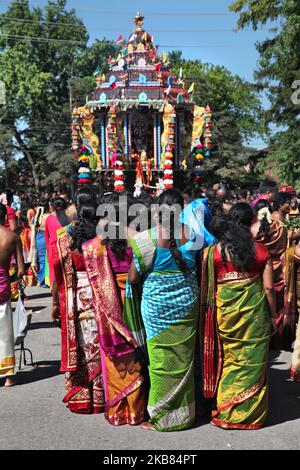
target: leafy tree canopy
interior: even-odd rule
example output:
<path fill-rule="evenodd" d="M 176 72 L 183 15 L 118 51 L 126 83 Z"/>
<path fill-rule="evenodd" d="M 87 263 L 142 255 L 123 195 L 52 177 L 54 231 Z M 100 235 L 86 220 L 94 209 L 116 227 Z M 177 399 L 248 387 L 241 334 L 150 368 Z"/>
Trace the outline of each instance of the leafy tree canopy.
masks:
<path fill-rule="evenodd" d="M 265 113 L 265 121 L 279 126 L 280 130 L 270 137 L 269 143 L 270 147 L 270 152 L 265 164 L 272 168 L 276 167 L 279 178 L 283 182 L 300 186 L 300 161 L 299 157 L 300 135 L 300 121 L 299 117 L 300 105 L 300 93 L 295 91 L 296 87 L 300 88 L 300 56 L 299 52 L 300 36 L 300 0 L 236 0 L 231 5 L 231 10 L 240 14 L 238 25 L 241 29 L 251 24 L 254 29 L 273 21 L 268 38 L 257 45 L 260 56 L 256 77 L 258 88 L 266 91 L 270 104 Z"/>

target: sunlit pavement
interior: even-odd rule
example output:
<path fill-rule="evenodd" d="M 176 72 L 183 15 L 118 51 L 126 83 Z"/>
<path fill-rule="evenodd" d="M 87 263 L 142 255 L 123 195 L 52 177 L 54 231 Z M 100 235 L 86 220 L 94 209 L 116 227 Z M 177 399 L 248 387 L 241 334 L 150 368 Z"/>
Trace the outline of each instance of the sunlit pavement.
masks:
<path fill-rule="evenodd" d="M 290 382 L 288 371 L 291 353 L 271 354 L 269 374 L 270 394 L 270 405 L 269 416 L 264 428 L 257 431 L 222 430 L 209 424 L 208 418 L 198 422 L 194 428 L 183 432 L 167 433 L 160 433 L 127 426 L 115 427 L 108 424 L 102 415 L 80 415 L 69 412 L 62 400 L 64 393 L 64 377 L 59 371 L 60 349 L 60 330 L 52 325 L 50 315 L 50 289 L 28 288 L 27 292 L 30 300 L 26 301 L 26 310 L 32 313 L 32 324 L 25 340 L 25 346 L 32 351 L 34 360 L 38 365 L 37 369 L 27 365 L 17 375 L 18 386 L 5 388 L 2 380 L 0 388 L 0 449 L 145 449 L 149 450 L 186 449 L 300 449 L 300 383 Z M 19 360 L 19 351 L 16 355 L 17 365 Z M 30 359 L 27 353 L 26 359 Z"/>

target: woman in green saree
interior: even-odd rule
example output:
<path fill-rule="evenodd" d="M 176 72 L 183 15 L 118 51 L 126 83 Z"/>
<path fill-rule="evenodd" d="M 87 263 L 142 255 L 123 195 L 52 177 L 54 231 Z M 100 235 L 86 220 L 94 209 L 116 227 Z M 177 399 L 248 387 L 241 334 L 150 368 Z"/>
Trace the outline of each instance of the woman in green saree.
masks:
<path fill-rule="evenodd" d="M 170 223 L 169 228 L 161 215 L 157 218 L 157 226 L 149 231 L 140 233 L 131 240 L 134 260 L 130 269 L 128 279 L 131 285 L 143 279 L 143 289 L 141 307 L 141 312 L 146 332 L 146 338 L 149 360 L 150 389 L 148 403 L 148 411 L 151 421 L 143 426 L 147 428 L 163 431 L 175 431 L 185 429 L 191 426 L 195 418 L 194 354 L 198 313 L 198 286 L 195 269 L 195 253 L 193 241 L 185 237 L 183 225 L 179 223 L 179 212 L 176 216 L 170 212 L 176 204 L 182 212 L 184 201 L 180 193 L 175 190 L 167 190 L 158 197 L 158 205 L 165 209 L 166 216 L 169 210 L 170 217 L 166 217 Z M 175 237 L 175 220 L 178 220 L 179 231 L 177 241 Z"/>
<path fill-rule="evenodd" d="M 202 363 L 203 363 L 204 397 L 216 399 L 216 408 L 212 413 L 211 423 L 223 428 L 242 429 L 257 429 L 263 426 L 268 410 L 268 387 L 266 379 L 266 373 L 268 357 L 268 349 L 271 332 L 271 315 L 274 319 L 276 314 L 275 295 L 273 284 L 272 262 L 265 246 L 254 242 L 250 230 L 253 215 L 251 207 L 246 203 L 238 203 L 230 210 L 229 215 L 214 219 L 211 224 L 211 228 L 218 241 L 217 245 L 207 248 L 204 255 L 201 296 L 201 326 L 203 350 Z"/>

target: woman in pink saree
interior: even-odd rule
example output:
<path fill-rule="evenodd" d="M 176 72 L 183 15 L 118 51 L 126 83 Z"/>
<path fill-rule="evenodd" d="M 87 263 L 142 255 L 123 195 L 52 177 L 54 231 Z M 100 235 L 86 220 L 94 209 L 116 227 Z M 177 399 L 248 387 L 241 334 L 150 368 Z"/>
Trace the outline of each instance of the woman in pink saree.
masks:
<path fill-rule="evenodd" d="M 137 353 L 138 349 L 138 344 L 135 336 L 125 324 L 124 309 L 125 289 L 128 272 L 132 259 L 132 252 L 127 241 L 127 227 L 121 228 L 116 221 L 117 227 L 115 239 L 102 240 L 98 236 L 82 245 L 87 274 L 92 288 L 95 308 L 95 317 L 98 325 L 105 398 L 105 416 L 109 423 L 115 425 L 121 425 L 125 424 L 136 425 L 145 421 L 147 401 L 145 380 L 144 380 L 141 360 Z M 116 210 L 117 218 L 128 210 L 128 206 L 124 207 L 119 205 L 119 197 L 115 192 L 111 197 L 109 202 Z M 127 308 L 130 308 L 131 302 L 127 302 Z M 126 196 L 122 195 L 124 199 L 130 200 Z"/>
<path fill-rule="evenodd" d="M 45 225 L 45 235 L 47 255 L 49 264 L 50 278 L 50 282 L 52 286 L 54 279 L 53 256 L 53 251 L 55 247 L 57 240 L 57 230 L 69 224 L 70 220 L 66 213 L 67 205 L 63 198 L 56 198 L 52 203 L 55 212 L 49 215 L 46 220 Z"/>
<path fill-rule="evenodd" d="M 55 211 L 54 213 L 50 214 L 47 218 L 45 222 L 45 231 L 44 231 L 46 246 L 47 257 L 49 268 L 50 285 L 52 292 L 52 318 L 54 324 L 59 324 L 60 314 L 58 304 L 55 299 L 56 294 L 56 290 L 54 270 L 54 258 L 56 249 L 57 239 L 57 231 L 63 227 L 67 226 L 70 222 L 70 218 L 66 214 L 67 203 L 61 198 L 57 198 L 51 203 Z"/>

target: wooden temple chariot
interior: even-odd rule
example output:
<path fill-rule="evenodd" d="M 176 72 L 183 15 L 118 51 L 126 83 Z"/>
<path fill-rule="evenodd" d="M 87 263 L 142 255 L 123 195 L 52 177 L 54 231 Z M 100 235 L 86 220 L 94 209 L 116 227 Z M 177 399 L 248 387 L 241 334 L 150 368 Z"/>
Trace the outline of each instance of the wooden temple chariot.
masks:
<path fill-rule="evenodd" d="M 135 27 L 127 42 L 122 41 L 117 59 L 109 57 L 109 72 L 105 75 L 98 67 L 95 72 L 96 87 L 84 106 L 74 109 L 72 116 L 72 148 L 76 153 L 83 143 L 90 155 L 90 170 L 100 170 L 115 168 L 116 154 L 120 155 L 125 169 L 135 169 L 137 161 L 141 162 L 143 168 L 151 166 L 153 170 L 163 169 L 170 188 L 173 168 L 185 168 L 187 161 L 193 157 L 193 150 L 198 145 L 208 156 L 211 145 L 211 112 L 209 107 L 203 108 L 196 105 L 193 101 L 193 94 L 185 89 L 184 82 L 181 76 L 177 79 L 170 69 L 169 61 L 164 53 L 159 57 L 152 36 L 143 29 L 144 17 L 138 12 L 134 18 Z"/>

